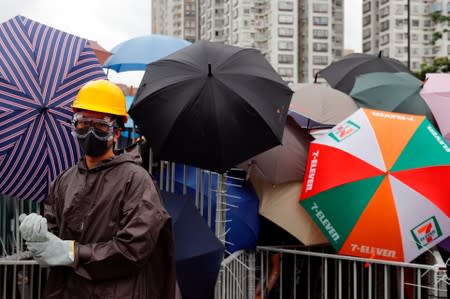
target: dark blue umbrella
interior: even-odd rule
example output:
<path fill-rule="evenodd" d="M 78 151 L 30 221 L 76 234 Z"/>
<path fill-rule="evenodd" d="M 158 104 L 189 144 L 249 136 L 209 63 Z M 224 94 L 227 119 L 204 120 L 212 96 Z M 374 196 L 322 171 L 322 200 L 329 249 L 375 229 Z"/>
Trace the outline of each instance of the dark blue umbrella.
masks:
<path fill-rule="evenodd" d="M 103 66 L 108 69 L 112 69 L 117 72 L 145 70 L 148 64 L 164 57 L 191 44 L 191 43 L 185 40 L 174 37 L 155 34 L 137 37 L 123 42 L 114 47 L 111 51 L 113 53 L 105 62 Z"/>
<path fill-rule="evenodd" d="M 225 231 L 226 250 L 230 253 L 243 249 L 255 249 L 259 235 L 259 220 L 258 216 L 259 204 L 258 198 L 250 183 L 244 179 L 245 175 L 245 171 L 238 171 L 232 170 L 227 173 L 226 190 L 225 196 L 227 205 Z M 212 175 L 210 187 L 204 184 L 204 198 L 203 215 L 206 220 L 209 208 L 212 211 L 211 216 L 211 229 L 215 232 L 215 217 L 216 205 L 217 175 Z M 187 174 L 186 185 L 188 194 L 195 196 L 196 182 L 196 167 L 187 166 Z M 175 188 L 177 192 L 182 192 L 183 180 L 183 165 L 177 163 L 175 174 Z M 208 207 L 208 188 L 211 188 L 211 207 Z M 207 177 L 202 179 L 207 182 Z"/>
<path fill-rule="evenodd" d="M 76 140 L 72 135 L 69 121 L 72 117 L 71 104 L 79 89 L 87 82 L 93 79 L 106 77 L 93 51 L 88 45 L 88 40 L 58 30 L 31 20 L 21 15 L 0 24 L 0 193 L 20 198 L 41 201 L 47 196 L 49 182 L 64 170 L 75 164 L 80 159 L 80 150 Z"/>
<path fill-rule="evenodd" d="M 194 299 L 213 298 L 215 285 L 219 272 L 224 250 L 222 243 L 216 238 L 199 213 L 196 209 L 190 196 L 166 192 L 162 192 L 163 201 L 168 212 L 172 217 L 174 231 L 176 264 L 177 279 L 182 295 L 183 299 Z"/>

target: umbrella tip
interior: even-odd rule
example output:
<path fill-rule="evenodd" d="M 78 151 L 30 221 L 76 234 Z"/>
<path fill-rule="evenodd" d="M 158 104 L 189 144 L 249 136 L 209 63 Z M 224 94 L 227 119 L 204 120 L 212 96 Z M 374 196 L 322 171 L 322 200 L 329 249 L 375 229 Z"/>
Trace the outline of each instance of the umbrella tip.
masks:
<path fill-rule="evenodd" d="M 49 109 L 47 106 L 42 106 L 40 109 L 40 113 L 42 114 L 47 112 Z"/>
<path fill-rule="evenodd" d="M 211 65 L 209 62 L 208 67 L 208 77 L 211 77 L 212 75 L 211 69 Z"/>

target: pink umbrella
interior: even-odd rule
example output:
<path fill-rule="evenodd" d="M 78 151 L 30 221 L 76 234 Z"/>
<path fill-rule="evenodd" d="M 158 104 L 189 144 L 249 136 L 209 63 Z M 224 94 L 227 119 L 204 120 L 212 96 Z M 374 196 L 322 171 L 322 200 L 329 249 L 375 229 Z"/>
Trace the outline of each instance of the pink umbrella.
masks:
<path fill-rule="evenodd" d="M 450 141 L 450 119 L 449 115 L 450 105 L 450 74 L 446 73 L 431 73 L 426 75 L 426 79 L 423 87 L 420 94 L 430 108 L 435 118 L 441 132 L 441 133 L 447 141 Z"/>

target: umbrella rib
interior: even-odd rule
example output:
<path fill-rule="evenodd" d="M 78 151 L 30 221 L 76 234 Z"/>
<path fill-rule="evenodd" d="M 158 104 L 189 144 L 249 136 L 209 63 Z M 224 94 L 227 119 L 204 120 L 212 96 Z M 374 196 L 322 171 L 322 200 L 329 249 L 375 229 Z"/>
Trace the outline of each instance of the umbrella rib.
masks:
<path fill-rule="evenodd" d="M 196 100 L 197 100 L 199 96 L 204 89 L 206 84 L 205 84 L 199 89 L 198 93 L 189 100 L 180 111 L 173 121 L 171 126 L 169 127 L 171 128 L 166 131 L 168 132 L 163 141 L 163 142 L 160 143 L 164 145 L 171 135 L 172 130 L 175 126 L 180 117 L 188 108 L 192 106 L 195 101 Z M 184 84 L 189 81 L 194 81 L 198 79 L 196 79 L 191 77 L 191 78 L 181 81 L 179 81 L 173 84 L 165 86 L 164 88 L 160 89 L 155 93 L 151 94 L 152 95 L 158 94 L 158 93 L 162 92 L 167 89 L 173 88 L 174 86 Z M 145 98 L 151 95 L 146 95 L 148 96 L 142 97 Z"/>
<path fill-rule="evenodd" d="M 238 94 L 222 80 L 220 80 L 220 78 L 215 77 L 217 78 L 217 82 L 221 84 L 226 88 L 232 93 L 236 95 L 237 97 L 244 98 L 244 97 Z M 255 111 L 260 118 L 264 120 L 264 119 L 261 115 L 246 99 L 245 103 L 254 111 Z M 275 137 L 277 136 L 270 126 L 264 121 L 264 125 L 269 128 L 272 133 Z M 246 75 L 249 76 L 251 75 Z M 263 79 L 265 79 L 264 77 Z"/>

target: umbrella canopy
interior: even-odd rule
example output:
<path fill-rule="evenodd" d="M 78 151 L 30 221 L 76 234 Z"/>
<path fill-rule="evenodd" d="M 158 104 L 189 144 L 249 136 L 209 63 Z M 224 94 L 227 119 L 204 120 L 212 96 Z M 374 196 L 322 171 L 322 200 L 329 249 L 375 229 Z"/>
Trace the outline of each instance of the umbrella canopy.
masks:
<path fill-rule="evenodd" d="M 250 180 L 260 200 L 260 206 L 259 213 L 263 216 L 279 226 L 299 240 L 303 245 L 308 246 L 323 244 L 327 243 L 327 239 L 302 206 L 298 204 L 298 199 L 302 186 L 302 182 L 293 182 L 275 185 L 266 181 L 257 169 L 250 175 Z M 272 237 L 277 240 L 277 235 Z"/>
<path fill-rule="evenodd" d="M 450 237 L 449 237 L 440 243 L 439 244 L 440 247 L 444 249 L 448 252 L 450 252 Z"/>
<path fill-rule="evenodd" d="M 369 54 L 355 53 L 351 54 L 328 66 L 319 72 L 318 75 L 326 79 L 329 84 L 334 88 L 348 94 L 352 89 L 355 80 L 358 75 L 374 72 L 410 72 L 409 69 L 398 60 L 382 56 L 380 52 L 378 56 Z"/>
<path fill-rule="evenodd" d="M 185 40 L 174 37 L 156 34 L 136 37 L 116 45 L 111 51 L 113 53 L 105 62 L 103 66 L 108 69 L 112 69 L 117 72 L 132 71 L 144 71 L 147 67 L 147 65 L 191 44 L 191 43 Z"/>
<path fill-rule="evenodd" d="M 429 120 L 434 122 L 433 115 L 425 102 L 419 94 L 422 87 L 422 82 L 414 76 L 408 73 L 397 73 L 375 72 L 358 76 L 350 94 L 355 100 L 360 107 L 394 112 L 398 112 L 412 114 L 426 115 Z"/>
<path fill-rule="evenodd" d="M 91 47 L 100 63 L 101 64 L 103 64 L 112 54 L 112 53 L 105 49 L 99 44 L 95 41 L 89 40 L 88 43 L 90 47 Z"/>
<path fill-rule="evenodd" d="M 226 220 L 225 229 L 226 233 L 225 238 L 227 252 L 233 253 L 238 250 L 245 249 L 254 250 L 259 236 L 259 226 L 258 213 L 259 201 L 251 185 L 248 181 L 244 181 L 245 173 L 242 171 L 231 170 L 227 175 L 226 188 L 224 195 L 226 198 Z M 211 214 L 211 229 L 215 232 L 216 217 L 215 213 L 216 209 L 217 195 L 217 175 L 203 173 L 204 177 L 200 174 L 200 170 L 193 167 L 186 166 L 186 178 L 184 175 L 184 170 L 183 165 L 176 165 L 175 178 L 175 190 L 181 193 L 183 189 L 183 183 L 187 188 L 187 193 L 197 198 L 196 194 L 204 203 L 198 203 L 206 221 L 210 212 Z M 210 182 L 209 186 L 204 182 Z"/>
<path fill-rule="evenodd" d="M 450 204 L 447 197 L 450 192 L 450 148 L 428 120 L 423 116 L 385 112 L 376 110 L 360 109 L 329 132 L 311 143 L 308 163 L 300 201 L 327 237 L 332 245 L 340 254 L 409 262 L 450 235 Z"/>
<path fill-rule="evenodd" d="M 331 128 L 333 125 L 322 124 L 314 121 L 310 119 L 305 116 L 298 113 L 293 110 L 289 109 L 288 114 L 290 116 L 294 119 L 301 128 L 310 129 L 327 128 Z"/>
<path fill-rule="evenodd" d="M 87 82 L 93 79 L 106 77 L 92 50 L 87 44 L 87 40 L 58 30 L 36 22 L 21 16 L 16 17 L 0 24 L 0 193 L 20 198 L 40 201 L 46 198 L 48 190 L 48 184 L 55 179 L 57 175 L 77 162 L 81 156 L 77 141 L 71 134 L 70 120 L 72 116 L 71 104 L 79 89 Z"/>
<path fill-rule="evenodd" d="M 302 83 L 298 84 L 290 84 L 290 86 L 294 92 L 290 106 L 290 110 L 302 115 L 318 123 L 329 125 L 335 125 L 350 115 L 358 109 L 358 107 L 352 98 L 346 94 L 326 86 L 318 84 L 309 84 Z M 308 128 L 312 128 L 309 125 Z"/>
<path fill-rule="evenodd" d="M 145 73 L 132 106 L 129 112 L 143 134 L 150 143 L 157 158 L 178 162 L 222 173 L 241 162 L 279 144 L 281 140 L 292 92 L 259 51 L 204 41 L 200 41 L 163 59 L 149 65 Z"/>
<path fill-rule="evenodd" d="M 450 141 L 450 119 L 449 115 L 450 107 L 450 74 L 444 73 L 436 73 L 432 74 L 426 74 L 426 80 L 420 93 L 420 94 L 428 105 L 432 111 L 441 132 L 447 141 Z"/>
<path fill-rule="evenodd" d="M 162 192 L 162 196 L 165 207 L 172 218 L 174 232 L 177 279 L 184 299 L 208 299 L 214 297 L 214 289 L 223 255 L 224 248 L 222 244 L 214 235 L 196 209 L 191 198 L 187 195 L 183 195 L 172 193 Z"/>
<path fill-rule="evenodd" d="M 273 184 L 277 184 L 295 181 L 302 181 L 305 170 L 307 157 L 309 149 L 309 143 L 314 139 L 305 129 L 301 128 L 293 118 L 288 117 L 286 123 L 283 135 L 282 144 L 262 153 L 239 165 L 250 173 L 254 167 L 258 168 L 268 182 Z"/>

